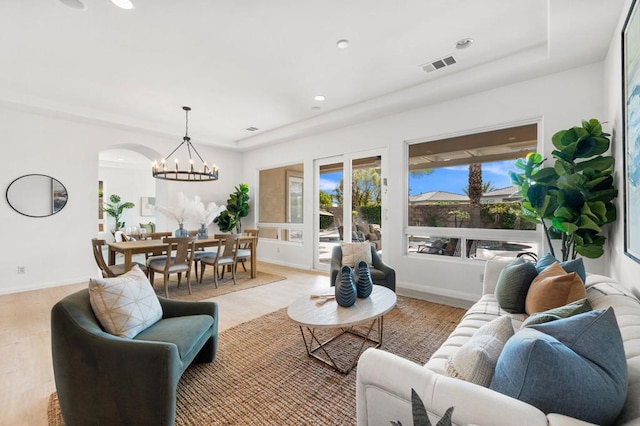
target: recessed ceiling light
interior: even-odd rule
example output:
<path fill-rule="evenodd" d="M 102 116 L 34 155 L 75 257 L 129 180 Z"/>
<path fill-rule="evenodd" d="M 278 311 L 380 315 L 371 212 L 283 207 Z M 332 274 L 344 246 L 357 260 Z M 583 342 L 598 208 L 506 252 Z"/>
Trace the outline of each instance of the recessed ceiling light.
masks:
<path fill-rule="evenodd" d="M 458 40 L 455 45 L 456 49 L 464 49 L 470 46 L 475 41 L 471 38 L 465 38 Z"/>
<path fill-rule="evenodd" d="M 347 48 L 349 45 L 349 41 L 345 39 L 338 40 L 336 44 L 338 48 L 343 49 Z"/>
<path fill-rule="evenodd" d="M 60 2 L 68 7 L 69 7 L 76 10 L 84 10 L 88 7 L 80 0 L 60 0 Z"/>
<path fill-rule="evenodd" d="M 133 3 L 129 0 L 111 0 L 112 3 L 117 6 L 123 9 L 129 10 L 134 8 L 134 7 Z"/>
<path fill-rule="evenodd" d="M 320 102 L 325 101 L 326 99 L 326 97 L 322 95 L 316 95 L 315 97 L 314 95 L 314 100 Z"/>

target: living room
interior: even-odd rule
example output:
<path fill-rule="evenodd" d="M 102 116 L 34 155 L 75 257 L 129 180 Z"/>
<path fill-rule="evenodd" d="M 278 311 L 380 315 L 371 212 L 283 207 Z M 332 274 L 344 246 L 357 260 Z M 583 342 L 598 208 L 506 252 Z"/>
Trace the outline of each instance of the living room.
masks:
<path fill-rule="evenodd" d="M 85 12 L 76 12 L 54 0 L 42 10 L 12 2 L 0 6 L 5 36 L 35 39 L 3 56 L 0 123 L 7 142 L 1 145 L 5 164 L 0 174 L 6 187 L 17 177 L 33 172 L 54 176 L 68 188 L 69 202 L 59 214 L 37 220 L 16 214 L 6 202 L 2 204 L 3 237 L 13 245 L 5 247 L 0 265 L 3 278 L 0 293 L 6 295 L 82 283 L 97 273 L 88 242 L 96 233 L 98 161 L 100 151 L 116 148 L 132 149 L 152 160 L 170 152 L 180 140 L 184 125 L 180 107 L 191 102 L 193 109 L 190 126 L 197 149 L 221 168 L 218 182 L 190 184 L 157 181 L 155 194 L 157 205 L 170 205 L 177 191 L 222 204 L 237 183 L 247 182 L 254 191 L 259 187 L 258 171 L 302 162 L 305 177 L 315 176 L 315 160 L 373 150 L 382 151 L 388 189 L 385 201 L 388 211 L 383 217 L 383 257 L 397 272 L 398 293 L 421 293 L 431 299 L 469 305 L 481 296 L 483 263 L 409 256 L 406 251 L 406 211 L 396 206 L 407 206 L 407 143 L 471 133 L 528 123 L 538 124 L 538 150 L 548 156 L 553 149 L 550 137 L 559 130 L 580 124 L 580 119 L 598 118 L 612 137 L 612 153 L 616 160 L 616 188 L 624 188 L 621 31 L 632 1 L 589 1 L 580 13 L 569 2 L 527 2 L 537 13 L 531 20 L 545 40 L 514 55 L 469 67 L 407 88 L 397 87 L 393 94 L 363 100 L 350 108 L 324 107 L 321 114 L 253 136 L 246 134 L 231 140 L 218 136 L 210 146 L 215 130 L 204 130 L 213 116 L 193 102 L 199 87 L 174 94 L 153 113 L 138 107 L 126 110 L 131 116 L 118 112 L 116 104 L 99 112 L 97 104 L 76 103 L 58 87 L 42 85 L 35 79 L 30 86 L 16 77 L 47 65 L 46 55 L 60 55 L 72 65 L 47 71 L 82 83 L 88 74 L 83 72 L 83 51 L 67 33 L 66 45 L 53 52 L 37 50 L 38 40 L 47 36 L 37 26 L 90 25 L 81 21 L 93 11 L 115 14 L 109 1 L 93 1 Z M 271 241 L 258 245 L 258 258 L 261 262 L 306 270 L 314 269 L 316 192 L 304 190 L 304 241 L 300 244 Z M 640 265 L 626 255 L 622 191 L 617 200 L 619 219 L 607 229 L 608 238 L 603 257 L 586 261 L 588 272 L 606 275 L 626 284 L 637 294 L 640 288 L 635 284 Z M 136 97 L 136 86 L 145 82 L 125 79 L 129 67 L 145 67 L 140 62 L 120 64 L 124 75 L 114 79 Z M 5 358 L 19 357 L 24 347 L 3 340 Z M 245 227 L 259 226 L 258 206 L 252 204 L 252 213 L 246 220 Z M 160 216 L 156 217 L 158 228 L 174 230 L 176 223 Z M 491 2 L 486 8 L 499 11 L 505 2 Z M 152 98 L 164 89 L 159 87 L 143 95 Z M 152 5 L 139 4 L 134 11 L 139 14 Z M 237 121 L 232 124 L 241 129 L 254 124 Z M 121 104 L 135 104 L 135 100 L 122 98 Z M 32 66 L 35 56 L 46 59 Z M 563 27 L 574 19 L 571 31 Z M 311 99 L 305 109 L 317 106 Z M 315 96 L 315 87 L 304 90 Z M 31 19 L 28 13 L 34 13 L 41 19 Z M 97 90 L 94 97 L 102 99 L 103 94 Z M 15 273 L 22 266 L 24 273 Z"/>

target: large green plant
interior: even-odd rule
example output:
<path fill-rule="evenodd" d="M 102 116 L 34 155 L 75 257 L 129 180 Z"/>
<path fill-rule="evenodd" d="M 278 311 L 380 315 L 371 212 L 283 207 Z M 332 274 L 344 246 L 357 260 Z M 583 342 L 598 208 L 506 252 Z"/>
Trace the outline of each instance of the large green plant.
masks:
<path fill-rule="evenodd" d="M 109 215 L 115 219 L 115 231 L 123 228 L 126 222 L 120 222 L 120 219 L 125 209 L 129 209 L 135 207 L 135 204 L 131 202 L 127 202 L 121 203 L 121 197 L 113 193 L 110 197 L 110 203 L 105 202 L 103 210 Z"/>
<path fill-rule="evenodd" d="M 556 161 L 553 166 L 544 167 L 544 161 L 540 153 L 531 153 L 524 159 L 517 160 L 515 165 L 523 172 L 510 174 L 513 184 L 518 186 L 523 197 L 521 217 L 532 222 L 542 224 L 551 250 L 554 255 L 550 239 L 552 235 L 560 235 L 562 240 L 562 260 L 574 259 L 577 254 L 590 258 L 599 258 L 604 252 L 605 237 L 601 234 L 603 226 L 616 220 L 617 211 L 613 201 L 619 192 L 614 188 L 613 172 L 614 160 L 612 156 L 602 156 L 610 147 L 610 134 L 603 132 L 600 122 L 595 118 L 588 121 L 582 121 L 582 126 L 560 131 L 553 135 L 552 140 L 555 149 L 551 152 Z"/>
<path fill-rule="evenodd" d="M 235 191 L 231 193 L 226 205 L 226 210 L 223 211 L 213 220 L 219 227 L 222 232 L 231 232 L 235 229 L 237 233 L 241 233 L 242 229 L 241 219 L 249 215 L 249 188 L 247 184 L 242 183 L 235 187 Z"/>

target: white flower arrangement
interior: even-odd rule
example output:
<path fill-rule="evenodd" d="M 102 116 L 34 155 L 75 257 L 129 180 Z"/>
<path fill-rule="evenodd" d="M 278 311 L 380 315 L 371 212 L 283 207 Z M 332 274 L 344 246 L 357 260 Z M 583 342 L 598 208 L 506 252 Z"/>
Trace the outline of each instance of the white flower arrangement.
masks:
<path fill-rule="evenodd" d="M 177 207 L 170 207 L 156 206 L 155 209 L 156 211 L 161 213 L 168 217 L 172 218 L 178 222 L 178 224 L 183 224 L 187 214 L 189 207 L 190 202 L 188 198 L 181 191 L 177 195 Z"/>
<path fill-rule="evenodd" d="M 168 217 L 172 218 L 178 222 L 178 224 L 184 225 L 185 220 L 188 219 L 201 225 L 208 226 L 222 211 L 226 210 L 226 205 L 218 206 L 215 202 L 211 202 L 206 206 L 199 196 L 195 196 L 193 200 L 190 199 L 181 192 L 177 193 L 177 205 L 174 207 L 155 206 L 156 211 L 161 213 Z"/>
<path fill-rule="evenodd" d="M 193 217 L 198 220 L 201 225 L 207 226 L 212 223 L 215 218 L 223 211 L 226 210 L 226 206 L 219 206 L 214 202 L 210 202 L 205 209 L 204 201 L 203 203 L 199 196 L 195 196 L 193 201 L 190 202 L 190 212 Z"/>

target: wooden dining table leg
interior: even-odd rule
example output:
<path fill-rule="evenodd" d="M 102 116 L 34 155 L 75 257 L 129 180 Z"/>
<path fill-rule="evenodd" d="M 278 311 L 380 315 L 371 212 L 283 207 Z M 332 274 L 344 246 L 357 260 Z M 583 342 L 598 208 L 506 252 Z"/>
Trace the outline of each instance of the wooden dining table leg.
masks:
<path fill-rule="evenodd" d="M 109 246 L 108 253 L 108 265 L 115 265 L 116 259 L 116 252 L 110 247 Z"/>
<path fill-rule="evenodd" d="M 257 271 L 256 267 L 257 263 L 256 254 L 256 244 L 254 241 L 251 246 L 251 277 L 252 279 L 257 277 Z"/>
<path fill-rule="evenodd" d="M 124 253 L 124 259 L 125 271 L 129 271 L 132 267 L 132 256 L 133 254 L 131 250 L 124 250 L 123 255 Z"/>

